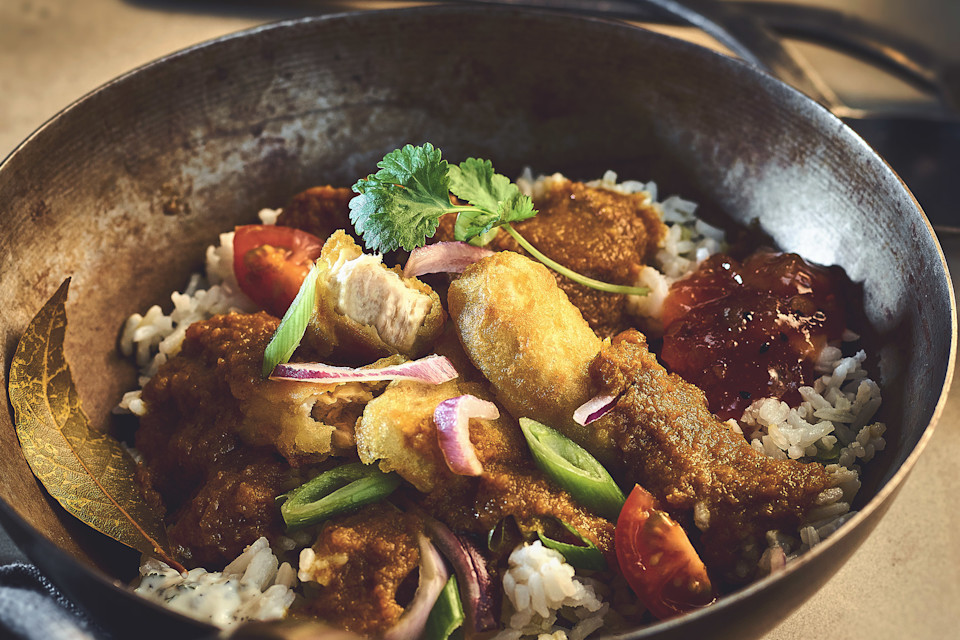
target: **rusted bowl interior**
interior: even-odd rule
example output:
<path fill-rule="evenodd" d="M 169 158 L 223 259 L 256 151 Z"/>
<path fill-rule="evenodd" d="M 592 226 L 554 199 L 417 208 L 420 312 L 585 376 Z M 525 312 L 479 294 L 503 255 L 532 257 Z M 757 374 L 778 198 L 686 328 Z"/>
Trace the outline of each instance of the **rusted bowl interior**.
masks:
<path fill-rule="evenodd" d="M 624 178 L 658 181 L 661 194 L 676 193 L 699 202 L 717 221 L 758 222 L 782 247 L 824 264 L 840 264 L 863 289 L 873 362 L 881 361 L 889 447 L 868 472 L 859 501 L 862 512 L 836 536 L 781 574 L 728 597 L 715 607 L 631 633 L 630 637 L 752 637 L 771 627 L 827 579 L 876 524 L 914 462 L 944 402 L 956 335 L 951 285 L 938 244 L 913 198 L 886 165 L 840 121 L 792 90 L 735 61 L 682 42 L 619 24 L 534 13 L 461 7 L 438 7 L 301 20 L 255 29 L 172 55 L 113 82 L 79 101 L 49 122 L 0 166 L 0 334 L 4 377 L 21 332 L 65 277 L 73 277 L 68 304 L 67 354 L 86 410 L 97 427 L 111 426 L 110 410 L 135 380 L 135 371 L 115 352 L 119 328 L 128 314 L 162 303 L 202 264 L 203 248 L 235 224 L 253 221 L 258 208 L 280 205 L 295 192 L 316 184 L 350 185 L 387 152 L 405 143 L 433 142 L 453 161 L 472 156 L 491 158 L 499 171 L 515 176 L 523 167 L 588 179 L 611 167 Z M 79 525 L 47 497 L 21 458 L 8 404 L 0 422 L 0 471 L 4 521 L 25 550 L 54 580 L 113 628 L 171 630 L 190 638 L 208 630 L 138 601 L 116 585 L 134 575 L 137 555 Z"/>

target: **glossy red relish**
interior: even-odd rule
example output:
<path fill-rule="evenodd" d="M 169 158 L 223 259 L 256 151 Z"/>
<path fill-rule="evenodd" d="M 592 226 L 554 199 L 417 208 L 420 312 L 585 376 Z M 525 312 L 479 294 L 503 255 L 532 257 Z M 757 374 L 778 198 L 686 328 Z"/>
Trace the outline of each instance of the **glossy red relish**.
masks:
<path fill-rule="evenodd" d="M 842 271 L 810 264 L 798 255 L 761 251 L 750 256 L 742 263 L 722 254 L 711 257 L 691 276 L 674 284 L 665 302 L 663 316 L 665 331 L 661 358 L 666 367 L 703 390 L 712 411 L 722 419 L 739 418 L 754 399 L 777 396 L 793 406 L 800 401 L 798 388 L 813 381 L 815 361 L 819 352 L 827 342 L 841 339 L 846 323 L 842 296 L 844 284 Z"/>

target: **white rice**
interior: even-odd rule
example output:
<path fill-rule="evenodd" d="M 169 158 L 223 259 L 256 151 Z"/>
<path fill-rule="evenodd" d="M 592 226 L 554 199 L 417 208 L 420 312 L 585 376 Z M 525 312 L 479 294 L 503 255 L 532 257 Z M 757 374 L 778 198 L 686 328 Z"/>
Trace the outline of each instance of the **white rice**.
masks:
<path fill-rule="evenodd" d="M 881 402 L 880 388 L 862 367 L 867 355 L 862 350 L 850 357 L 843 357 L 840 348 L 828 346 L 821 353 L 816 369 L 823 374 L 812 386 L 799 388 L 803 402 L 797 407 L 789 407 L 779 399 L 769 398 L 753 401 L 739 422 L 755 450 L 775 459 L 837 461 L 825 468 L 838 478 L 838 487 L 823 492 L 817 504 L 808 514 L 796 537 L 780 534 L 761 559 L 761 571 L 773 571 L 780 566 L 777 560 L 783 554 L 789 562 L 831 535 L 857 512 L 849 510 L 851 503 L 860 486 L 861 463 L 869 462 L 886 444 L 883 435 L 886 426 L 880 422 L 871 422 Z"/>
<path fill-rule="evenodd" d="M 161 561 L 151 558 L 145 559 L 140 568 L 141 580 L 135 591 L 143 597 L 154 600 L 190 617 L 226 629 L 245 621 L 278 619 L 283 617 L 296 598 L 293 589 L 297 583 L 295 571 L 288 563 L 279 564 L 277 557 L 272 553 L 266 538 L 261 537 L 232 562 L 221 572 L 208 572 L 200 567 L 181 574 Z"/>
<path fill-rule="evenodd" d="M 886 447 L 883 437 L 885 425 L 879 422 L 871 422 L 882 400 L 879 386 L 868 375 L 862 366 L 867 354 L 862 350 L 851 357 L 843 357 L 839 348 L 828 346 L 822 352 L 816 368 L 825 373 L 813 385 L 799 388 L 803 403 L 793 409 L 778 399 L 768 398 L 755 401 L 748 407 L 740 421 L 741 427 L 754 448 L 768 456 L 780 459 L 836 459 L 840 466 L 853 469 L 858 462 L 867 462 Z"/>
<path fill-rule="evenodd" d="M 169 358 L 179 353 L 187 327 L 194 322 L 207 319 L 218 314 L 233 312 L 252 313 L 259 308 L 240 290 L 233 268 L 233 231 L 219 235 L 219 245 L 206 248 L 205 274 L 194 273 L 184 291 L 171 294 L 173 309 L 166 315 L 159 305 L 154 305 L 144 314 L 135 313 L 128 318 L 123 328 L 120 340 L 120 351 L 127 357 L 134 356 L 140 371 L 139 386 L 143 386 Z M 124 394 L 117 408 L 117 412 L 144 415 L 147 409 L 141 398 L 141 388 Z M 281 210 L 263 209 L 258 214 L 262 224 L 274 224 Z"/>
<path fill-rule="evenodd" d="M 532 543 L 525 543 L 517 547 L 508 558 L 509 566 L 503 577 L 503 587 L 507 600 L 503 608 L 503 618 L 506 628 L 500 631 L 492 640 L 518 640 L 523 637 L 536 637 L 540 640 L 582 640 L 604 625 L 604 617 L 611 607 L 602 601 L 597 592 L 604 588 L 599 583 L 576 575 L 575 569 L 567 563 L 559 552 L 545 547 L 537 540 Z M 566 627 L 558 623 L 560 616 L 569 623 Z"/>

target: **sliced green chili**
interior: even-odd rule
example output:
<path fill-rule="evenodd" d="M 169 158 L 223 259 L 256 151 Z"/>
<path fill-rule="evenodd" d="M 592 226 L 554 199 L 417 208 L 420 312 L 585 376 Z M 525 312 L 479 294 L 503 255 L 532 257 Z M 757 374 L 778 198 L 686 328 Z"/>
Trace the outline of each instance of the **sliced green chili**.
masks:
<path fill-rule="evenodd" d="M 465 615 L 460 598 L 456 575 L 451 575 L 437 599 L 427 619 L 423 634 L 423 640 L 447 640 L 456 630 L 462 626 L 465 620 Z"/>
<path fill-rule="evenodd" d="M 375 466 L 362 464 L 358 462 L 344 465 L 325 472 L 312 479 L 298 488 L 280 497 L 286 498 L 281 507 L 281 514 L 288 530 L 314 524 L 337 514 L 368 504 L 380 501 L 394 491 L 401 484 L 401 479 L 394 473 L 384 473 Z"/>
<path fill-rule="evenodd" d="M 615 522 L 625 501 L 625 496 L 604 467 L 584 449 L 555 430 L 528 418 L 520 418 L 519 423 L 537 465 L 543 472 L 584 506 L 603 517 Z"/>
<path fill-rule="evenodd" d="M 280 324 L 272 337 L 265 350 L 262 368 L 262 377 L 266 378 L 270 375 L 277 364 L 285 363 L 289 361 L 304 335 L 316 303 L 316 290 L 318 275 L 317 267 L 313 265 L 304 280 L 296 296 L 281 320 Z"/>
<path fill-rule="evenodd" d="M 487 549 L 496 554 L 508 553 L 513 550 L 516 546 L 525 541 L 526 537 L 521 530 L 514 516 L 508 515 L 499 521 L 487 534 Z"/>
<path fill-rule="evenodd" d="M 557 551 L 563 555 L 567 563 L 578 569 L 602 571 L 607 569 L 607 564 L 603 554 L 594 543 L 584 537 L 573 527 L 560 519 L 562 525 L 582 542 L 582 545 L 574 545 L 549 538 L 538 530 L 537 534 L 542 544 L 546 547 Z"/>

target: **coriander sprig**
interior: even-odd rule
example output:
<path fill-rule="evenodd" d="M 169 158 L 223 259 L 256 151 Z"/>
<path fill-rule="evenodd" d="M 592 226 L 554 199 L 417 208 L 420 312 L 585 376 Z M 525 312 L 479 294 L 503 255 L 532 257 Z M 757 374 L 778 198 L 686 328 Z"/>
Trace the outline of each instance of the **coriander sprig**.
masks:
<path fill-rule="evenodd" d="M 505 176 L 495 173 L 489 160 L 469 158 L 458 165 L 450 165 L 431 143 L 417 147 L 407 145 L 388 154 L 378 163 L 379 171 L 357 182 L 352 188 L 358 195 L 350 201 L 350 218 L 369 250 L 386 252 L 402 248 L 409 251 L 424 245 L 435 233 L 442 215 L 457 213 L 454 229 L 455 240 L 467 241 L 477 238 L 488 239 L 495 228 L 502 227 L 530 254 L 545 265 L 572 280 L 592 288 L 614 293 L 647 295 L 649 288 L 610 284 L 581 275 L 552 260 L 536 249 L 509 224 L 526 220 L 538 214 L 530 197 L 520 193 L 519 188 Z M 467 204 L 450 203 L 451 193 Z"/>

